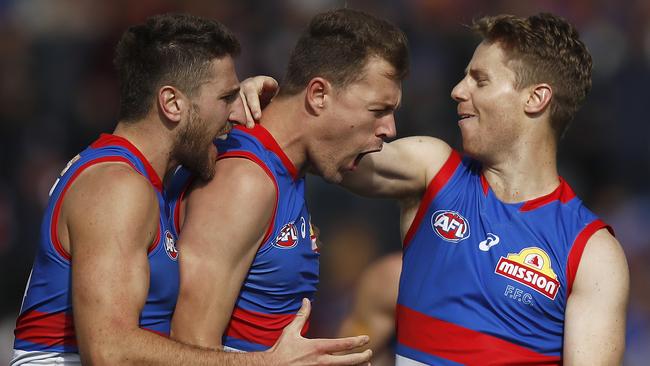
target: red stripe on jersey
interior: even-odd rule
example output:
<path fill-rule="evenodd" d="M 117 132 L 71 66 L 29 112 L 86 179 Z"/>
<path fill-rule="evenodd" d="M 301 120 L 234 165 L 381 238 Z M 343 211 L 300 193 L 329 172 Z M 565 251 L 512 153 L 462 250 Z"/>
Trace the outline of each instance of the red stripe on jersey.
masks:
<path fill-rule="evenodd" d="M 269 222 L 267 231 L 264 236 L 261 242 L 260 247 L 266 242 L 272 233 L 274 226 L 275 219 L 278 205 L 279 193 L 279 188 L 274 176 L 270 169 L 266 165 L 264 162 L 252 153 L 245 151 L 230 151 L 223 154 L 218 157 L 218 160 L 229 158 L 242 158 L 247 159 L 252 161 L 262 168 L 272 181 L 274 185 L 276 192 L 276 196 L 275 203 L 272 216 Z"/>
<path fill-rule="evenodd" d="M 584 249 L 590 237 L 597 231 L 603 228 L 608 229 L 613 236 L 614 232 L 612 228 L 599 219 L 597 219 L 586 226 L 577 236 L 570 251 L 567 262 L 567 293 L 567 299 L 571 292 L 573 283 L 576 275 Z"/>
<path fill-rule="evenodd" d="M 490 335 L 485 334 L 448 322 L 440 320 L 398 304 L 397 309 L 397 338 L 399 343 L 407 347 L 438 357 L 466 365 L 561 365 L 560 357 L 543 355 L 526 348 Z"/>
<path fill-rule="evenodd" d="M 484 174 L 481 174 L 480 177 L 481 184 L 484 195 L 487 196 L 489 188 L 489 184 Z"/>
<path fill-rule="evenodd" d="M 235 126 L 234 128 L 249 134 L 253 136 L 261 142 L 264 147 L 273 152 L 279 157 L 285 167 L 289 172 L 294 180 L 297 178 L 298 173 L 297 169 L 279 145 L 273 136 L 264 127 L 257 123 L 250 129 L 240 125 Z"/>
<path fill-rule="evenodd" d="M 571 188 L 562 177 L 558 177 L 560 182 L 559 186 L 552 192 L 550 194 L 527 201 L 518 209 L 522 212 L 530 211 L 545 205 L 554 201 L 558 200 L 562 203 L 566 203 L 575 197 L 575 194 Z"/>
<path fill-rule="evenodd" d="M 266 314 L 243 309 L 241 308 L 235 308 L 227 328 L 224 334 L 227 336 L 270 347 L 274 345 L 279 338 L 284 328 L 295 318 L 296 314 Z M 308 320 L 300 333 L 304 336 L 310 326 Z"/>
<path fill-rule="evenodd" d="M 158 331 L 152 329 L 144 328 L 140 328 L 142 329 L 158 335 L 167 338 L 169 338 L 169 334 Z"/>
<path fill-rule="evenodd" d="M 93 148 L 99 148 L 112 145 L 120 146 L 125 148 L 135 155 L 142 162 L 149 177 L 149 180 L 158 191 L 162 191 L 163 187 L 161 179 L 146 157 L 128 140 L 122 137 L 110 134 L 104 134 L 103 132 L 97 140 L 90 145 Z"/>
<path fill-rule="evenodd" d="M 51 220 L 50 229 L 51 241 L 53 244 L 55 250 L 65 259 L 69 261 L 71 260 L 70 254 L 64 249 L 59 240 L 57 231 L 58 225 L 59 214 L 63 198 L 67 191 L 75 180 L 84 170 L 93 165 L 106 162 L 120 162 L 129 164 L 135 171 L 139 173 L 133 163 L 123 156 L 107 156 L 99 158 L 87 162 L 80 166 L 67 181 L 58 198 L 54 208 Z"/>
<path fill-rule="evenodd" d="M 433 179 L 431 180 L 423 197 L 415 217 L 406 234 L 403 243 L 403 249 L 405 250 L 415 234 L 430 204 L 439 192 L 446 184 L 456 170 L 461 161 L 460 155 L 457 151 L 453 150 L 447 160 Z"/>
<path fill-rule="evenodd" d="M 16 328 L 14 332 L 16 338 L 25 341 L 36 344 L 44 345 L 48 347 L 64 345 L 65 346 L 77 346 L 77 343 L 74 331 L 74 324 L 72 316 L 62 312 L 56 313 L 46 313 L 33 310 L 22 314 L 18 317 Z"/>

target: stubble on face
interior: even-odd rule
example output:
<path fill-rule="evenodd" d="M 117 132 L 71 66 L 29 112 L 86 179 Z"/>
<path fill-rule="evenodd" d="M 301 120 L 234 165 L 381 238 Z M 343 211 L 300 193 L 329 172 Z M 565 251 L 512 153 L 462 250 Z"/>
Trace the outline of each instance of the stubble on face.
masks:
<path fill-rule="evenodd" d="M 184 128 L 179 131 L 173 148 L 172 155 L 178 162 L 205 181 L 209 180 L 214 176 L 215 170 L 214 156 L 211 152 L 213 142 L 208 130 L 207 122 L 199 116 L 199 105 L 192 103 L 189 113 L 188 120 Z"/>

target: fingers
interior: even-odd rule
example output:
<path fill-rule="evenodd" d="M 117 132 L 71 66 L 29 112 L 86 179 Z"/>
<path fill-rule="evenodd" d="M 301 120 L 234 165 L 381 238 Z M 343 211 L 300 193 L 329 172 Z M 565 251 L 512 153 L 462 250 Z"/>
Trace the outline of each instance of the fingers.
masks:
<path fill-rule="evenodd" d="M 368 335 L 361 335 L 361 336 L 333 339 L 313 339 L 318 342 L 321 350 L 326 353 L 333 353 L 347 351 L 363 346 L 368 343 L 369 339 Z"/>
<path fill-rule="evenodd" d="M 246 128 L 250 128 L 254 127 L 254 120 L 251 114 L 251 111 L 249 106 L 249 102 L 244 91 L 243 85 L 241 89 L 240 87 L 240 97 L 243 104 L 245 115 Z"/>
<path fill-rule="evenodd" d="M 260 93 L 260 97 L 261 107 L 264 108 L 272 99 L 274 97 L 278 94 L 279 90 L 279 84 L 274 78 L 266 76 L 262 76 L 262 88 Z"/>
<path fill-rule="evenodd" d="M 369 365 L 370 360 L 372 356 L 372 351 L 368 349 L 362 352 L 342 355 L 328 355 L 324 357 L 324 364 L 331 365 Z"/>
<path fill-rule="evenodd" d="M 260 96 L 263 92 L 264 88 L 264 80 L 262 76 L 257 76 L 259 77 L 250 78 L 245 81 L 242 85 L 240 92 L 242 96 L 243 101 L 245 101 L 247 116 L 251 121 L 258 120 L 261 116 Z"/>
<path fill-rule="evenodd" d="M 279 90 L 279 87 L 277 81 L 271 77 L 265 76 L 257 76 L 244 80 L 241 84 L 240 94 L 246 113 L 247 127 L 252 127 L 255 120 L 260 120 L 262 113 L 262 108 L 267 105 Z"/>
<path fill-rule="evenodd" d="M 298 311 L 295 317 L 291 323 L 285 327 L 285 331 L 289 330 L 294 331 L 299 335 L 303 328 L 306 322 L 309 317 L 311 309 L 311 305 L 309 299 L 303 298 L 301 307 Z"/>

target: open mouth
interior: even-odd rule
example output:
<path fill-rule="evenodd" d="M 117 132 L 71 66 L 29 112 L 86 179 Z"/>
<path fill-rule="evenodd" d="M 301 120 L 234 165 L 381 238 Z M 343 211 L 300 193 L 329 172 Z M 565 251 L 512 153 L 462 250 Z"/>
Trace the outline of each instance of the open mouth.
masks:
<path fill-rule="evenodd" d="M 379 149 L 375 149 L 363 152 L 357 155 L 355 159 L 353 164 L 353 168 L 356 168 L 359 164 L 363 157 L 367 155 L 372 153 L 381 151 L 382 149 L 382 147 L 377 148 Z"/>
<path fill-rule="evenodd" d="M 232 130 L 232 125 L 229 121 L 224 128 L 218 132 L 216 137 L 214 137 L 218 140 L 226 140 L 228 137 L 229 132 Z"/>

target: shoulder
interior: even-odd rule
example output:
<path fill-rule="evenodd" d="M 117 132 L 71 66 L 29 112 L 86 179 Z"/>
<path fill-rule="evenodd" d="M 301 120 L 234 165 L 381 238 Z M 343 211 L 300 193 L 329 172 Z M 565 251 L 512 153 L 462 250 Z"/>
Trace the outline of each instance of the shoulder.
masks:
<path fill-rule="evenodd" d="M 227 192 L 232 195 L 251 194 L 256 196 L 275 195 L 275 179 L 266 166 L 250 159 L 238 157 L 228 158 L 218 160 L 216 164 L 214 177 L 210 181 L 204 182 L 198 182 L 192 191 L 203 191 L 208 192 L 212 191 Z"/>
<path fill-rule="evenodd" d="M 625 255 L 622 247 L 618 240 L 605 228 L 601 228 L 594 233 L 588 240 L 583 255 L 583 259 L 592 260 L 596 260 L 600 263 L 606 265 L 608 264 L 617 266 L 623 264 L 627 267 Z"/>
<path fill-rule="evenodd" d="M 137 246 L 150 245 L 154 238 L 160 218 L 160 211 L 155 189 L 147 179 L 125 163 L 101 163 L 82 172 L 70 188 L 64 199 L 60 219 L 69 230 L 71 250 L 78 256 L 82 247 L 98 249 L 97 240 L 115 237 L 120 244 Z M 98 246 L 106 249 L 111 246 Z"/>
<path fill-rule="evenodd" d="M 154 188 L 148 180 L 127 164 L 110 162 L 98 164 L 87 169 L 73 182 L 65 202 L 65 206 L 72 211 L 82 210 L 89 213 L 100 213 L 104 212 L 108 215 L 114 215 L 118 213 L 117 217 L 112 217 L 111 221 L 122 219 L 133 219 L 133 215 L 139 218 L 146 218 L 150 216 L 157 218 L 157 215 L 151 215 L 157 211 L 157 199 Z"/>
<path fill-rule="evenodd" d="M 196 227 L 199 222 L 202 226 L 213 221 L 216 216 L 223 222 L 227 221 L 229 216 L 233 216 L 233 223 L 239 225 L 245 222 L 250 225 L 253 220 L 265 220 L 267 216 L 271 214 L 277 198 L 277 193 L 274 179 L 268 175 L 266 171 L 251 160 L 239 158 L 220 159 L 216 164 L 214 177 L 208 181 L 197 181 L 188 193 L 186 208 L 186 214 L 187 222 Z M 184 226 L 183 231 L 187 231 Z"/>
<path fill-rule="evenodd" d="M 603 228 L 598 230 L 588 239 L 582 255 L 575 280 L 574 289 L 580 290 L 585 288 L 599 291 L 611 288 L 621 290 L 626 292 L 629 285 L 629 274 L 627 262 L 624 251 L 617 239 L 606 229 Z"/>

